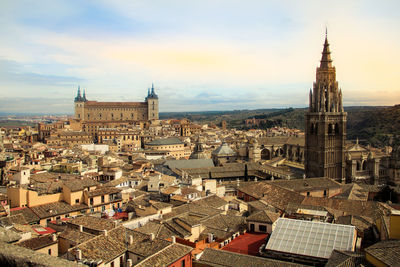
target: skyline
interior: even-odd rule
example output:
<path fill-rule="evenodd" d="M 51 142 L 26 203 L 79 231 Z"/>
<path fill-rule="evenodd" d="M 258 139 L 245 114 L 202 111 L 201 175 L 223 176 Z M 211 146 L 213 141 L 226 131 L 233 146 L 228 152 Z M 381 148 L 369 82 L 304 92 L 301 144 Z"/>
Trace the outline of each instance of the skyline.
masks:
<path fill-rule="evenodd" d="M 397 48 L 400 43 L 400 34 L 394 30 L 399 26 L 400 19 L 396 13 L 400 4 L 395 1 L 376 3 L 372 1 L 335 2 L 328 5 L 315 1 L 298 2 L 294 1 L 251 1 L 245 5 L 237 1 L 171 1 L 167 3 L 160 1 L 141 2 L 137 1 L 88 1 L 83 3 L 76 1 L 43 1 L 39 4 L 29 1 L 9 2 L 0 3 L 2 41 L 0 48 L 0 112 L 17 112 L 72 113 L 74 99 L 78 85 L 86 89 L 88 100 L 109 101 L 143 101 L 152 82 L 160 99 L 160 112 L 303 107 L 308 106 L 308 93 L 315 79 L 315 69 L 319 64 L 327 26 L 333 64 L 337 69 L 337 79 L 343 91 L 344 106 L 391 105 L 400 103 L 400 91 L 397 84 L 396 70 L 400 68 L 400 53 Z"/>

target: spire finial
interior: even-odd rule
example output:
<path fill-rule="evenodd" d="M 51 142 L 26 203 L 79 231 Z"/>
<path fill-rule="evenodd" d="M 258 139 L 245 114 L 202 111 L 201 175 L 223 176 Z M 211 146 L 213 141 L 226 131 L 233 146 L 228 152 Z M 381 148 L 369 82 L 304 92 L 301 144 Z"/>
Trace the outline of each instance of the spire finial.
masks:
<path fill-rule="evenodd" d="M 324 45 L 323 49 L 322 56 L 320 63 L 320 68 L 328 68 L 332 67 L 332 62 L 330 53 L 329 44 L 327 38 L 327 27 L 326 29 L 326 33 Z"/>

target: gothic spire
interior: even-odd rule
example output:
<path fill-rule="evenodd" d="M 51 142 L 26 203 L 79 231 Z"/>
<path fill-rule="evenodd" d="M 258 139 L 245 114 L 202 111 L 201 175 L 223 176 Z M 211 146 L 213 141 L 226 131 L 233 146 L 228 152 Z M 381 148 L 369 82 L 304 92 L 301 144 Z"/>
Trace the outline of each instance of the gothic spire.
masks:
<path fill-rule="evenodd" d="M 152 82 L 151 95 L 154 96 L 155 94 L 154 89 L 154 85 Z"/>
<path fill-rule="evenodd" d="M 85 101 L 87 101 L 86 96 L 85 89 L 83 89 L 83 101 L 87 102 Z"/>
<path fill-rule="evenodd" d="M 78 88 L 77 95 L 74 100 L 76 102 L 82 101 L 81 90 L 80 92 L 80 87 L 78 84 Z"/>
<path fill-rule="evenodd" d="M 329 45 L 327 37 L 327 31 L 326 29 L 326 34 L 325 39 L 324 46 L 322 54 L 322 56 L 320 64 L 320 68 L 331 68 L 332 66 L 331 53 L 329 47 Z"/>

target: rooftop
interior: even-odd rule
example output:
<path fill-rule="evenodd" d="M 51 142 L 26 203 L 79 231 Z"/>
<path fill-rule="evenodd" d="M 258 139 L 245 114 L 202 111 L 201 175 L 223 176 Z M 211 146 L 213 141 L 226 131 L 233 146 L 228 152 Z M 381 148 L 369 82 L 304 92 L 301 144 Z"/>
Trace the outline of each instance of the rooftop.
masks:
<path fill-rule="evenodd" d="M 112 220 L 100 218 L 92 216 L 87 215 L 85 216 L 80 216 L 68 221 L 68 224 L 79 226 L 82 225 L 84 228 L 91 229 L 99 231 L 108 230 L 115 228 L 115 224 Z"/>
<path fill-rule="evenodd" d="M 164 138 L 156 139 L 146 144 L 147 145 L 153 146 L 168 145 L 179 145 L 184 144 L 179 138 L 175 137 L 170 137 L 168 138 Z"/>
<path fill-rule="evenodd" d="M 356 232 L 354 226 L 343 225 L 291 219 L 279 218 L 268 242 L 266 246 L 266 251 L 273 251 L 328 259 L 334 249 L 348 251 L 354 251 Z"/>
<path fill-rule="evenodd" d="M 29 239 L 18 243 L 17 245 L 24 247 L 29 249 L 36 250 L 52 245 L 57 243 L 57 240 L 53 240 L 53 235 L 44 235 L 46 236 L 41 236 Z"/>
<path fill-rule="evenodd" d="M 287 262 L 280 261 L 266 258 L 253 256 L 231 252 L 223 250 L 218 250 L 206 248 L 198 261 L 207 265 L 208 266 L 220 267 L 237 266 L 256 266 L 281 267 L 285 267 L 304 266 L 299 264 Z"/>
<path fill-rule="evenodd" d="M 146 267 L 146 266 L 150 267 L 157 266 L 168 266 L 176 261 L 181 258 L 190 253 L 193 249 L 191 247 L 176 243 L 174 243 L 169 246 L 163 249 L 151 256 L 134 266 Z"/>
<path fill-rule="evenodd" d="M 400 261 L 400 240 L 389 240 L 385 241 L 382 241 L 375 244 L 365 249 L 366 252 L 378 260 L 382 262 L 388 266 L 398 266 L 398 265 Z"/>

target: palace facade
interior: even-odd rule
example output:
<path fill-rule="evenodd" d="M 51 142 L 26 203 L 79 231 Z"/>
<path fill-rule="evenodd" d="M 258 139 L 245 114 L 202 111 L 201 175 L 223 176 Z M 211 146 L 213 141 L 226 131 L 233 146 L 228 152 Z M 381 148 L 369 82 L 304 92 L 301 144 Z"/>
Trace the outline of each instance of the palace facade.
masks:
<path fill-rule="evenodd" d="M 74 101 L 75 109 L 75 119 L 82 123 L 82 129 L 86 132 L 90 133 L 92 136 L 96 136 L 99 129 L 106 128 L 113 128 L 130 125 L 142 125 L 159 119 L 159 103 L 158 96 L 155 92 L 153 84 L 151 89 L 148 89 L 148 94 L 146 97 L 144 102 L 105 102 L 91 101 L 87 100 L 85 90 L 81 96 L 80 87 Z"/>

